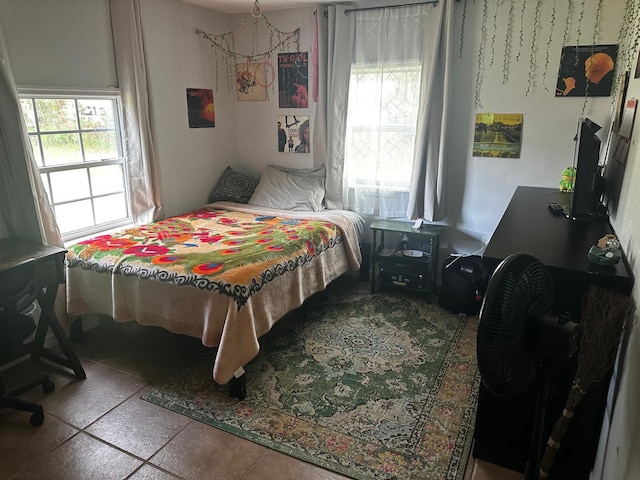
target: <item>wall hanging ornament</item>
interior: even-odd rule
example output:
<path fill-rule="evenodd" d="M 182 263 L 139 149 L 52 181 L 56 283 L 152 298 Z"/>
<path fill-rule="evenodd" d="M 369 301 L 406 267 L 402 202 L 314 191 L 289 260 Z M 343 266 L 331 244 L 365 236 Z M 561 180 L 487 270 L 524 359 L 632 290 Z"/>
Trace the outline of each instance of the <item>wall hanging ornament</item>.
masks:
<path fill-rule="evenodd" d="M 270 23 L 260 6 L 258 0 L 254 0 L 253 8 L 238 26 L 228 32 L 220 34 L 210 34 L 199 28 L 194 29 L 196 34 L 209 41 L 214 51 L 216 64 L 216 90 L 219 89 L 220 74 L 226 75 L 228 91 L 237 90 L 239 98 L 253 95 L 252 89 L 264 90 L 266 95 L 275 82 L 275 73 L 272 63 L 272 54 L 277 51 L 300 51 L 300 28 L 287 32 L 280 30 Z M 244 28 L 251 24 L 251 52 L 241 52 L 236 49 L 236 38 Z M 267 41 L 267 45 L 261 45 L 261 38 Z M 248 68 L 239 68 L 243 64 Z"/>
<path fill-rule="evenodd" d="M 463 49 L 468 47 L 469 43 L 465 37 L 468 21 L 476 15 L 481 17 L 477 50 L 473 57 L 476 63 L 475 80 L 475 108 L 482 108 L 482 89 L 485 77 L 491 69 L 502 67 L 502 82 L 505 86 L 515 80 L 511 75 L 514 68 L 527 68 L 529 73 L 522 92 L 525 97 L 533 95 L 539 86 L 549 93 L 555 92 L 557 71 L 550 67 L 556 63 L 557 45 L 582 47 L 601 44 L 603 14 L 607 11 L 606 4 L 612 0 L 462 0 L 459 55 L 463 57 Z M 625 0 L 624 13 L 620 19 L 621 28 L 618 37 L 618 54 L 611 97 L 615 98 L 619 78 L 627 71 L 633 71 L 640 47 L 640 0 Z M 574 59 L 560 57 L 560 65 L 579 61 L 576 49 L 571 52 Z M 593 95 L 583 91 L 582 115 L 586 110 L 587 102 Z M 562 48 L 562 55 L 568 53 Z"/>

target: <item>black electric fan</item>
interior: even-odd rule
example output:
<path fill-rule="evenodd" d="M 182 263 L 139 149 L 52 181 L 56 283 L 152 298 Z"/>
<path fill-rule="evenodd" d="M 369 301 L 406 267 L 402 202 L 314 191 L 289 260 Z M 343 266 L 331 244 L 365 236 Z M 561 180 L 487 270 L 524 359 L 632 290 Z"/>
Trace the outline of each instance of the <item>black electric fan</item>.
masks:
<path fill-rule="evenodd" d="M 554 299 L 552 279 L 546 267 L 536 258 L 527 254 L 515 253 L 503 260 L 491 276 L 480 312 L 477 342 L 477 353 L 478 365 L 483 384 L 495 396 L 514 396 L 522 393 L 535 383 L 537 392 L 533 429 L 524 479 L 531 480 L 538 478 L 546 410 L 552 374 L 552 365 L 557 362 L 566 361 L 576 353 L 578 341 L 578 326 L 565 315 L 551 315 Z"/>

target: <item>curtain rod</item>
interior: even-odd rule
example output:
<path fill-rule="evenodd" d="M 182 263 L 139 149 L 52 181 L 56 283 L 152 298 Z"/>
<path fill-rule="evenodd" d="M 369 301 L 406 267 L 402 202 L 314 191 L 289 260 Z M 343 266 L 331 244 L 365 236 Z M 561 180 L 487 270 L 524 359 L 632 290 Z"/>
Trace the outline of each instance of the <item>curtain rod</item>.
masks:
<path fill-rule="evenodd" d="M 398 4 L 384 6 L 374 7 L 369 7 L 357 8 L 345 10 L 345 16 L 352 12 L 359 11 L 374 10 L 388 8 L 396 8 L 417 5 L 421 5 L 428 4 L 439 3 L 439 0 L 424 0 L 424 1 L 412 3 Z M 455 0 L 458 1 L 460 0 Z"/>

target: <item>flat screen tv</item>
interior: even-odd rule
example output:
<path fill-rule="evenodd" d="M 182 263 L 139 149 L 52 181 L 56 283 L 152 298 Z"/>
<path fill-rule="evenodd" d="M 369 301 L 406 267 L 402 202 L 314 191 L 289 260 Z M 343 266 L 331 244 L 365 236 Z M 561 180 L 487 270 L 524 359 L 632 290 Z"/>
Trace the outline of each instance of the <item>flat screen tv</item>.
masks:
<path fill-rule="evenodd" d="M 571 201 L 570 219 L 578 221 L 588 221 L 598 219 L 606 215 L 605 210 L 601 203 L 601 198 L 604 192 L 604 180 L 601 167 L 599 163 L 601 142 L 596 133 L 602 128 L 587 118 L 578 121 L 577 133 L 575 139 L 575 149 L 573 165 L 576 169 L 575 183 Z"/>

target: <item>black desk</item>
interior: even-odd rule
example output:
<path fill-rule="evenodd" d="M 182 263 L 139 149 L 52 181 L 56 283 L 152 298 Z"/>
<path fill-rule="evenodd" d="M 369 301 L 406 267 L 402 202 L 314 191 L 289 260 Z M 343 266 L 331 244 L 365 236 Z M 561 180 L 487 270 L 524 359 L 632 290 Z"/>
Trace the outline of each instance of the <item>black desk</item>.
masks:
<path fill-rule="evenodd" d="M 520 252 L 529 254 L 537 258 L 548 268 L 554 284 L 555 310 L 568 312 L 574 320 L 579 322 L 583 295 L 593 285 L 605 286 L 630 294 L 634 280 L 625 258 L 615 266 L 599 266 L 588 261 L 587 252 L 603 235 L 613 232 L 607 218 L 589 222 L 574 222 L 563 216 L 556 216 L 548 208 L 549 203 L 569 204 L 570 195 L 553 188 L 518 187 L 485 251 L 483 261 L 491 273 L 499 263 L 510 254 Z M 535 388 L 518 397 L 502 398 L 494 396 L 482 385 L 479 397 L 473 454 L 477 457 L 523 472 L 527 460 L 535 407 Z M 595 457 L 605 407 L 609 376 L 605 383 L 592 387 L 577 410 L 557 456 L 555 472 L 550 478 L 587 480 Z M 556 368 L 552 395 L 548 405 L 545 438 L 561 412 L 576 368 L 577 358 Z"/>
<path fill-rule="evenodd" d="M 86 378 L 85 372 L 54 312 L 55 300 L 59 284 L 65 283 L 64 269 L 65 249 L 59 247 L 37 244 L 15 237 L 0 239 L 0 269 L 7 269 L 24 260 L 31 258 L 36 259 L 35 282 L 38 289 L 37 300 L 41 311 L 34 340 L 27 345 L 32 356 L 36 358 L 41 357 L 73 370 L 75 376 L 82 379 Z M 43 345 L 49 328 L 51 329 L 58 342 L 62 352 L 62 356 Z"/>

